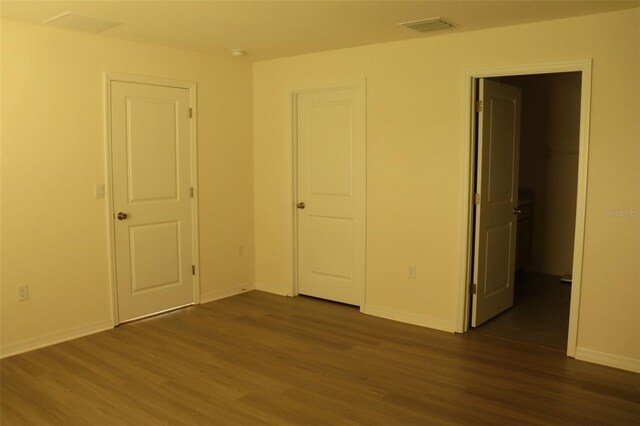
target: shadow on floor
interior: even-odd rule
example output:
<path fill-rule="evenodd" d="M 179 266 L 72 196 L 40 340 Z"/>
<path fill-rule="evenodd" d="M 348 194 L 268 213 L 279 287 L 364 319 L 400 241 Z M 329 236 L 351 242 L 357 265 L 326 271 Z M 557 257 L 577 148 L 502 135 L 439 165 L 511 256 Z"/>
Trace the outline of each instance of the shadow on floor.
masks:
<path fill-rule="evenodd" d="M 571 284 L 561 283 L 559 276 L 530 273 L 521 273 L 516 278 L 514 292 L 514 306 L 510 309 L 472 330 L 476 332 L 554 348 L 566 351 L 568 330 Z"/>

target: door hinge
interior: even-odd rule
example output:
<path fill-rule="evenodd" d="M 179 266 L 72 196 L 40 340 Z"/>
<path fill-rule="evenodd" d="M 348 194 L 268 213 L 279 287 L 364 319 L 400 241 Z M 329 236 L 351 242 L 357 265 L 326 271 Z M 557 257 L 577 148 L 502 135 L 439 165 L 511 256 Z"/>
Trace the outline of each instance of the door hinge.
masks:
<path fill-rule="evenodd" d="M 190 107 L 189 110 L 189 117 L 192 118 L 193 116 L 193 108 Z"/>
<path fill-rule="evenodd" d="M 194 198 L 194 189 L 192 186 L 190 189 L 190 197 L 193 198 Z"/>
<path fill-rule="evenodd" d="M 475 193 L 474 196 L 474 203 L 475 205 L 479 205 L 481 200 L 480 195 L 479 193 Z"/>
<path fill-rule="evenodd" d="M 477 285 L 476 283 L 472 283 L 470 286 L 470 292 L 473 296 L 474 295 L 477 293 Z"/>
<path fill-rule="evenodd" d="M 483 107 L 483 105 L 482 100 L 476 100 L 475 103 L 474 108 L 475 112 L 481 112 Z"/>
<path fill-rule="evenodd" d="M 196 275 L 196 269 L 195 265 L 192 265 L 192 275 Z"/>

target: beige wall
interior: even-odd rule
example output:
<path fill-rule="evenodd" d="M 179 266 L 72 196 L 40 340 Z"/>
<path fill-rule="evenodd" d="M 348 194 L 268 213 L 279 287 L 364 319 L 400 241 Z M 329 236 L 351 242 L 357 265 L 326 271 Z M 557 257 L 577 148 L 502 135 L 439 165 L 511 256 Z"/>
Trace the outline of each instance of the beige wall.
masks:
<path fill-rule="evenodd" d="M 200 278 L 203 298 L 212 298 L 224 291 L 253 286 L 252 110 L 252 73 L 251 64 L 155 46 L 112 40 L 102 37 L 2 21 L 1 36 L 1 88 L 2 92 L 1 165 L 2 200 L 1 217 L 1 344 L 4 353 L 111 326 L 111 294 L 109 268 L 107 202 L 93 198 L 93 183 L 106 182 L 106 148 L 104 118 L 104 72 L 109 71 L 191 81 L 198 83 L 198 114 Z M 29 284 L 30 301 L 17 303 L 16 285 Z M 237 257 L 239 244 L 245 245 L 245 257 Z"/>
<path fill-rule="evenodd" d="M 280 292 L 292 291 L 292 214 L 288 94 L 294 88 L 320 87 L 348 80 L 367 79 L 368 137 L 367 279 L 366 305 L 387 316 L 450 330 L 454 329 L 460 288 L 462 197 L 467 172 L 463 160 L 468 141 L 464 139 L 465 111 L 464 72 L 472 69 L 593 58 L 593 76 L 584 261 L 578 340 L 580 352 L 617 359 L 637 366 L 640 359 L 640 285 L 640 217 L 611 217 L 604 210 L 621 209 L 640 210 L 640 69 L 639 10 L 447 35 L 348 49 L 257 63 L 254 67 L 254 171 L 256 258 L 256 286 Z M 417 280 L 407 280 L 405 268 L 417 264 Z"/>

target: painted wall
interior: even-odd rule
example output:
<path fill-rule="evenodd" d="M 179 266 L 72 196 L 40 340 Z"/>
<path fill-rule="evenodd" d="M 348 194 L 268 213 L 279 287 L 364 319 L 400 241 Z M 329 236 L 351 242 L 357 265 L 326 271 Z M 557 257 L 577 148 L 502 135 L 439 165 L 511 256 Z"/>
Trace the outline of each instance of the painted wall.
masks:
<path fill-rule="evenodd" d="M 107 181 L 103 73 L 109 71 L 198 82 L 198 136 L 200 273 L 202 297 L 206 300 L 253 284 L 252 103 L 252 73 L 251 64 L 155 46 L 112 40 L 102 37 L 6 21 L 1 22 L 1 89 L 2 93 L 1 164 L 2 201 L 1 214 L 1 341 L 3 354 L 111 326 L 111 296 L 108 243 L 108 216 L 106 199 L 94 200 L 93 184 Z M 30 301 L 17 303 L 16 285 L 29 284 Z M 238 247 L 245 245 L 245 257 L 238 257 Z"/>
<path fill-rule="evenodd" d="M 606 212 L 624 210 L 636 212 L 640 209 L 640 10 L 635 10 L 449 35 L 341 50 L 257 63 L 254 67 L 254 171 L 256 259 L 256 287 L 281 293 L 292 291 L 292 225 L 293 205 L 290 176 L 290 110 L 287 96 L 292 89 L 323 86 L 367 78 L 368 138 L 367 279 L 365 311 L 447 330 L 454 330 L 461 282 L 463 189 L 467 171 L 463 159 L 469 142 L 464 138 L 466 112 L 464 72 L 475 69 L 593 58 L 592 98 L 584 261 L 577 349 L 582 357 L 615 359 L 637 369 L 640 358 L 640 257 L 640 216 L 633 214 L 615 217 Z M 407 265 L 417 264 L 417 280 L 407 280 Z"/>
<path fill-rule="evenodd" d="M 532 253 L 531 264 L 525 269 L 532 272 L 556 275 L 570 274 L 572 270 L 575 222 L 580 122 L 580 105 L 581 77 L 580 73 L 559 73 L 555 74 L 508 77 L 500 81 L 522 88 L 521 145 L 520 170 L 520 188 L 533 189 L 535 196 Z"/>

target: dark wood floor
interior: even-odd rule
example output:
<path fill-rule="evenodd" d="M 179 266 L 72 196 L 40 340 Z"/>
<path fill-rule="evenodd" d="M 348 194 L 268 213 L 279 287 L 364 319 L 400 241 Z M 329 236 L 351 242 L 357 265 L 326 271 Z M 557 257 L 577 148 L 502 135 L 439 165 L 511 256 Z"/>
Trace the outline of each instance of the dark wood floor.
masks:
<path fill-rule="evenodd" d="M 3 425 L 36 424 L 73 425 L 246 425 L 269 424 L 325 425 L 363 424 L 372 425 L 490 424 L 586 424 L 636 425 L 640 423 L 640 375 L 569 359 L 559 351 L 474 333 L 455 335 L 362 315 L 353 307 L 301 297 L 285 298 L 256 291 L 130 324 L 109 331 L 1 360 L 1 412 Z"/>
<path fill-rule="evenodd" d="M 522 273 L 516 276 L 514 292 L 514 306 L 501 314 L 478 327 L 474 331 L 501 337 L 555 348 L 566 352 L 568 331 L 571 293 L 571 284 L 562 283 L 559 276 L 531 273 Z"/>

